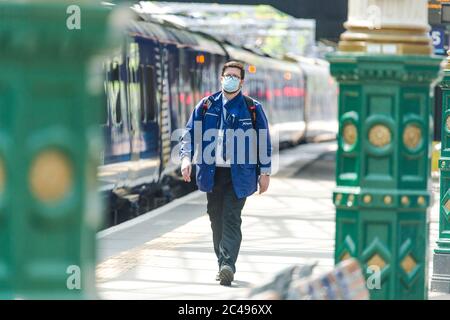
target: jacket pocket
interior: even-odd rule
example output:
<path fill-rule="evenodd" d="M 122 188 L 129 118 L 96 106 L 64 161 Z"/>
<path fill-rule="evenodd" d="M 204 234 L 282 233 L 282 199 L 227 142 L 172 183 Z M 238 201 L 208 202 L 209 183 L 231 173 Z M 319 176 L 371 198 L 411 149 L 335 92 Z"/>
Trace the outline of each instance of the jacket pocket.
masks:
<path fill-rule="evenodd" d="M 241 164 L 243 165 L 239 165 L 240 169 L 239 180 L 240 180 L 240 184 L 243 188 L 249 192 L 256 188 L 257 181 L 256 168 L 256 164 Z"/>
<path fill-rule="evenodd" d="M 214 170 L 212 166 L 208 166 L 208 165 L 203 164 L 201 165 L 197 165 L 196 168 L 196 179 L 197 185 L 201 191 L 204 191 L 209 192 L 213 185 L 214 181 Z"/>
<path fill-rule="evenodd" d="M 217 114 L 207 112 L 204 114 L 203 121 L 203 131 L 205 131 L 209 129 L 216 129 L 218 125 L 219 117 Z"/>

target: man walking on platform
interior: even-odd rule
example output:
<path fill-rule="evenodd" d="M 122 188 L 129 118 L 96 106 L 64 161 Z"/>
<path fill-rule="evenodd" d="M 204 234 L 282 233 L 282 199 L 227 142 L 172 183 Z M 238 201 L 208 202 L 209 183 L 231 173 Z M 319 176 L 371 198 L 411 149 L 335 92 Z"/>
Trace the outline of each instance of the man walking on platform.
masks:
<path fill-rule="evenodd" d="M 214 249 L 218 260 L 219 270 L 216 279 L 223 285 L 231 286 L 236 270 L 236 263 L 242 239 L 241 226 L 241 213 L 247 197 L 256 192 L 259 182 L 259 194 L 264 193 L 268 188 L 270 180 L 271 164 L 271 144 L 267 119 L 260 103 L 242 94 L 241 90 L 244 83 L 245 73 L 244 66 L 240 63 L 232 61 L 223 65 L 221 77 L 222 90 L 201 100 L 192 113 L 181 140 L 180 155 L 182 162 L 181 168 L 184 181 L 191 182 L 192 163 L 196 164 L 196 180 L 199 190 L 207 193 L 207 212 L 210 219 L 213 236 Z"/>

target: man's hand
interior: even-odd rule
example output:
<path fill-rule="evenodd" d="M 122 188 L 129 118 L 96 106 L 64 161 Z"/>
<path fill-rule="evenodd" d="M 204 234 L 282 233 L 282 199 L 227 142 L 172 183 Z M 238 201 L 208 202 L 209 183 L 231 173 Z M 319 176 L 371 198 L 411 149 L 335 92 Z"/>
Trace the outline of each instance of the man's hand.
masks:
<path fill-rule="evenodd" d="M 268 175 L 261 175 L 259 181 L 259 194 L 261 194 L 267 191 L 269 186 L 270 180 L 270 176 Z"/>
<path fill-rule="evenodd" d="M 191 177 L 190 179 L 192 167 L 191 162 L 188 157 L 184 157 L 182 160 L 181 171 L 183 178 L 185 182 L 191 182 Z"/>

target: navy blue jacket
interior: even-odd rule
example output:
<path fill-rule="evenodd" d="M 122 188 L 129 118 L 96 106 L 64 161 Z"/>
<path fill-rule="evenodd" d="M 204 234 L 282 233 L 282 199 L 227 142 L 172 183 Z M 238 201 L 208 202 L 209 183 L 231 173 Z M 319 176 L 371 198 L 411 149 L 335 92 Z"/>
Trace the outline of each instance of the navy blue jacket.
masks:
<path fill-rule="evenodd" d="M 238 140 L 238 134 L 250 133 L 249 129 L 253 129 L 251 117 L 243 95 L 239 93 L 236 97 L 226 103 L 224 107 L 227 111 L 227 116 L 223 129 L 227 132 L 233 132 L 237 135 L 231 138 L 229 134 L 226 138 L 225 148 L 231 148 L 233 144 L 229 142 L 234 139 L 234 150 L 230 154 L 233 158 L 231 165 L 231 176 L 234 190 L 238 198 L 247 197 L 257 191 L 257 168 L 262 173 L 270 173 L 271 167 L 271 144 L 267 118 L 260 103 L 255 100 L 256 112 L 256 128 L 255 139 Z M 180 158 L 189 157 L 196 165 L 196 180 L 199 190 L 206 192 L 211 192 L 214 186 L 215 162 L 215 150 L 217 131 L 220 124 L 219 120 L 222 115 L 222 91 L 213 94 L 209 99 L 212 103 L 205 113 L 203 109 L 204 102 L 208 97 L 200 101 L 193 111 L 187 124 L 186 129 L 181 139 Z M 216 135 L 204 134 L 208 132 L 216 132 Z M 256 142 L 251 145 L 250 140 Z M 256 156 L 258 149 L 260 156 Z M 213 162 L 209 155 L 213 156 Z"/>

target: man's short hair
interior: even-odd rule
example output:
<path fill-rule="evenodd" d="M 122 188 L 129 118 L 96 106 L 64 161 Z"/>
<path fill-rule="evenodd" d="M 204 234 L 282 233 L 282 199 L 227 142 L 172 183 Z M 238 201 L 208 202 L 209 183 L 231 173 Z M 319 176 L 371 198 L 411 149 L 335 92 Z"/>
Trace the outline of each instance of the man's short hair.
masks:
<path fill-rule="evenodd" d="M 222 76 L 223 76 L 227 68 L 235 68 L 240 69 L 241 73 L 241 79 L 243 80 L 245 77 L 245 69 L 243 64 L 239 62 L 235 61 L 229 61 L 223 66 L 222 71 Z"/>

